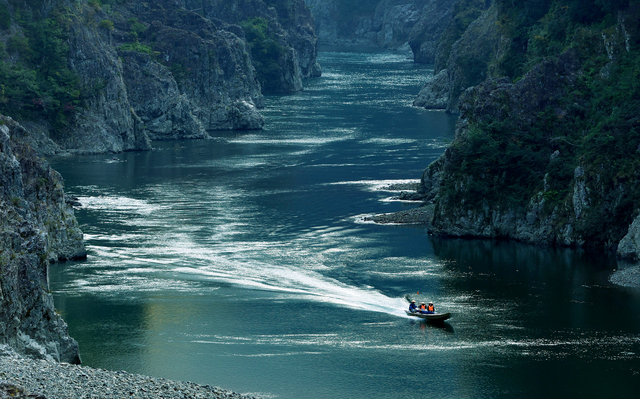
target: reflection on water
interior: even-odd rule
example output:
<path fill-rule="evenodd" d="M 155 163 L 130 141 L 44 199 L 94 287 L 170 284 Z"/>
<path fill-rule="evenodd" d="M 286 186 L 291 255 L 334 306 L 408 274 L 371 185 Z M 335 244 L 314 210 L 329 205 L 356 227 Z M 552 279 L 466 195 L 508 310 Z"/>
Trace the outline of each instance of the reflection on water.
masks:
<path fill-rule="evenodd" d="M 80 344 L 83 361 L 91 366 L 211 384 L 267 398 L 412 398 L 605 396 L 605 380 L 616 386 L 616 397 L 634 396 L 640 384 L 640 321 L 635 315 L 640 299 L 638 292 L 609 285 L 606 278 L 616 266 L 613 259 L 580 251 L 547 249 L 508 242 L 433 238 L 421 226 L 380 226 L 356 222 L 364 214 L 399 211 L 415 205 L 392 200 L 380 186 L 419 178 L 425 166 L 437 158 L 452 135 L 455 117 L 409 106 L 427 71 L 402 53 L 321 53 L 325 76 L 310 80 L 305 91 L 292 96 L 267 97 L 266 128 L 263 132 L 221 132 L 212 140 L 159 142 L 151 152 L 52 159 L 52 163 L 64 176 L 68 192 L 79 197 L 84 206 L 76 213 L 87 239 L 89 260 L 55 265 L 50 270 L 56 304 Z M 442 327 L 422 323 L 405 316 L 406 298 L 435 302 L 437 309 L 454 314 Z M 425 389 L 425 378 L 438 382 Z"/>

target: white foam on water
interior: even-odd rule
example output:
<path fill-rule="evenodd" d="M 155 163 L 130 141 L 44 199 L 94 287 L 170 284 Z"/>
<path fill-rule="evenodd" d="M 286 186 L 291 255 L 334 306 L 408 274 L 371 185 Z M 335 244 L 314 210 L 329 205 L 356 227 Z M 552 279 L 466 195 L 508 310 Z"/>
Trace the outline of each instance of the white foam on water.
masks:
<path fill-rule="evenodd" d="M 316 302 L 329 303 L 344 307 L 400 315 L 407 302 L 402 298 L 391 298 L 369 287 L 355 287 L 324 276 L 313 270 L 307 270 L 294 266 L 273 265 L 255 261 L 251 262 L 230 261 L 228 261 L 203 267 L 192 268 L 186 267 L 173 269 L 177 273 L 196 275 L 204 279 L 208 279 L 250 289 L 262 290 L 290 294 Z"/>
<path fill-rule="evenodd" d="M 350 285 L 326 276 L 320 272 L 332 269 L 325 264 L 325 257 L 343 254 L 344 250 L 329 244 L 344 236 L 352 236 L 351 230 L 332 226 L 317 226 L 292 242 L 244 241 L 222 241 L 217 246 L 193 242 L 188 234 L 172 231 L 165 235 L 159 234 L 154 242 L 139 242 L 141 237 L 136 235 L 109 237 L 101 237 L 108 241 L 117 242 L 122 246 L 107 246 L 91 245 L 90 250 L 97 255 L 91 267 L 95 270 L 83 279 L 75 281 L 76 290 L 116 295 L 125 292 L 144 292 L 168 290 L 189 291 L 205 283 L 215 282 L 249 289 L 280 293 L 279 298 L 292 298 L 332 304 L 349 308 L 404 316 L 403 309 L 407 306 L 404 298 L 391 298 L 368 286 L 361 287 Z M 244 223 L 228 224 L 214 234 L 214 238 L 236 234 L 238 230 L 246 230 Z"/>
<path fill-rule="evenodd" d="M 344 227 L 321 225 L 311 227 L 294 238 L 270 241 L 235 239 L 250 230 L 250 219 L 237 218 L 248 204 L 235 199 L 243 197 L 242 192 L 213 187 L 207 189 L 209 202 L 216 204 L 209 215 L 204 215 L 199 226 L 208 233 L 197 237 L 192 234 L 193 225 L 177 226 L 174 219 L 193 204 L 162 200 L 167 197 L 166 191 L 152 200 L 142 200 L 114 195 L 85 196 L 80 199 L 86 208 L 104 213 L 127 213 L 127 225 L 137 226 L 140 230 L 103 232 L 86 235 L 91 261 L 77 266 L 84 269 L 83 279 L 73 280 L 64 292 L 91 292 L 109 296 L 175 290 L 183 292 L 191 292 L 200 288 L 225 284 L 249 289 L 278 293 L 278 299 L 300 299 L 354 309 L 405 316 L 406 299 L 389 297 L 371 287 L 351 285 L 323 274 L 344 266 L 335 259 L 350 258 L 358 254 L 348 250 L 361 239 L 351 225 Z M 337 184 L 361 184 L 372 188 L 410 180 L 342 182 Z M 170 193 L 169 198 L 180 198 L 179 193 Z M 148 235 L 148 228 L 154 228 L 154 234 Z"/>
<path fill-rule="evenodd" d="M 346 181 L 326 183 L 328 185 L 357 185 L 366 186 L 369 191 L 392 191 L 394 192 L 398 190 L 389 190 L 385 188 L 395 184 L 412 184 L 419 183 L 419 180 L 413 179 L 401 179 L 399 180 L 366 180 Z"/>
<path fill-rule="evenodd" d="M 156 211 L 162 210 L 167 207 L 149 203 L 148 201 L 125 197 L 117 196 L 83 196 L 78 198 L 83 207 L 87 209 L 116 213 L 121 212 L 125 212 L 136 213 L 142 215 L 148 215 Z"/>

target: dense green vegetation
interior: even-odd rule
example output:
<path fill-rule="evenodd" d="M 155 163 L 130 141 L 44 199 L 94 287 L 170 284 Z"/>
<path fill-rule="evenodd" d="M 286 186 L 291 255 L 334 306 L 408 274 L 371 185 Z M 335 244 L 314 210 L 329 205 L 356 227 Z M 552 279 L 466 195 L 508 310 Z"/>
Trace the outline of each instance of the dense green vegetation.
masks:
<path fill-rule="evenodd" d="M 258 78 L 262 85 L 263 92 L 277 92 L 279 88 L 280 77 L 282 73 L 282 68 L 280 64 L 280 57 L 284 55 L 285 49 L 280 45 L 276 39 L 274 31 L 270 29 L 268 19 L 257 17 L 242 22 L 241 25 L 244 31 L 251 50 L 252 60 L 257 72 Z"/>
<path fill-rule="evenodd" d="M 515 83 L 527 78 L 535 66 L 545 59 L 555 59 L 570 50 L 576 52 L 578 65 L 575 80 L 562 89 L 562 94 L 524 115 L 515 110 L 516 104 L 495 100 L 502 112 L 500 117 L 490 118 L 471 115 L 469 135 L 455 141 L 449 152 L 448 173 L 457 178 L 445 183 L 445 195 L 453 205 L 463 201 L 468 206 L 479 206 L 478 197 L 503 206 L 524 206 L 541 192 L 549 213 L 555 211 L 559 218 L 569 218 L 574 211 L 572 204 L 575 168 L 581 165 L 590 195 L 589 213 L 576 227 L 593 246 L 621 239 L 640 207 L 640 56 L 639 12 L 633 10 L 626 13 L 626 38 L 621 35 L 618 13 L 638 1 L 564 0 L 498 0 L 501 33 L 510 39 L 506 52 L 494 62 L 496 76 L 507 76 Z"/>
<path fill-rule="evenodd" d="M 55 10 L 46 18 L 42 18 L 37 11 L 39 7 L 30 8 L 24 5 L 38 6 L 40 2 L 33 0 L 24 2 L 13 2 L 14 19 L 22 28 L 22 33 L 16 33 L 8 38 L 6 46 L 0 50 L 0 112 L 18 119 L 36 119 L 43 118 L 51 122 L 54 132 L 58 133 L 67 126 L 69 119 L 81 104 L 82 90 L 75 74 L 69 69 L 67 60 L 68 56 L 67 33 L 68 19 L 63 10 Z M 0 26 L 7 27 L 11 25 L 11 16 L 7 17 L 6 10 L 0 9 Z"/>

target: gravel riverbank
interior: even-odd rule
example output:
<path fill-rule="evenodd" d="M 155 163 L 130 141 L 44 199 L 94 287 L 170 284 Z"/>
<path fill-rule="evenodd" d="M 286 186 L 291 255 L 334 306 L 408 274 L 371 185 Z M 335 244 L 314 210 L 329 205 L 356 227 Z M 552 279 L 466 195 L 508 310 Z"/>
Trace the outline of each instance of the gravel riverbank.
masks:
<path fill-rule="evenodd" d="M 622 286 L 632 288 L 640 288 L 640 266 L 630 266 L 615 271 L 609 278 L 609 282 Z"/>
<path fill-rule="evenodd" d="M 18 356 L 10 348 L 0 346 L 0 398 L 76 399 L 85 398 L 107 399 L 138 398 L 201 398 L 224 399 L 256 399 L 252 397 L 239 394 L 216 387 L 181 381 L 175 381 L 133 374 L 122 371 L 109 371 L 81 366 L 30 359 Z"/>

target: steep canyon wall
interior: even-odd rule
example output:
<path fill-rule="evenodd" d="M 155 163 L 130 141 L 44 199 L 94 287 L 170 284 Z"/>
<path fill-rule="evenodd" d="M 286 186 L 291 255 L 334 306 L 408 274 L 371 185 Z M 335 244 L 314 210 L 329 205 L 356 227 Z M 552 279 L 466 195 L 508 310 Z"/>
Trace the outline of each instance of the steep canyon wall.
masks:
<path fill-rule="evenodd" d="M 496 1 L 472 21 L 447 51 L 448 57 L 421 94 L 421 106 L 446 109 L 460 114 L 455 139 L 439 160 L 428 167 L 422 178 L 421 191 L 434 207 L 433 231 L 442 235 L 516 239 L 526 242 L 617 250 L 621 257 L 638 259 L 640 244 L 638 237 L 640 146 L 638 111 L 640 104 L 640 86 L 636 77 L 640 67 L 640 5 L 635 1 L 603 5 L 597 2 L 542 1 L 534 10 L 521 2 Z"/>
<path fill-rule="evenodd" d="M 0 115 L 0 159 L 0 344 L 9 346 L 19 353 L 37 358 L 73 363 L 80 363 L 78 345 L 68 334 L 66 324 L 55 311 L 48 281 L 48 265 L 53 262 L 87 257 L 81 233 L 73 213 L 74 199 L 65 197 L 62 177 L 41 157 L 52 154 L 105 153 L 150 149 L 152 140 L 206 138 L 212 130 L 261 129 L 264 122 L 259 110 L 264 104 L 263 92 L 291 93 L 302 90 L 302 78 L 320 75 L 312 16 L 302 0 L 160 1 L 144 2 L 121 0 L 42 0 L 0 0 Z"/>
<path fill-rule="evenodd" d="M 357 0 L 349 2 L 337 0 L 305 0 L 314 15 L 318 39 L 321 44 L 354 46 L 371 46 L 395 49 L 405 48 L 410 45 L 416 62 L 427 63 L 434 63 L 438 40 L 450 21 L 455 0 L 385 0 L 371 1 Z"/>
<path fill-rule="evenodd" d="M 53 1 L 0 0 L 0 74 L 0 81 L 5 82 L 0 111 L 20 121 L 33 132 L 33 145 L 39 153 L 100 153 L 150 149 L 151 139 L 204 138 L 213 130 L 261 129 L 264 123 L 259 109 L 264 106 L 263 93 L 291 93 L 302 90 L 302 78 L 320 75 L 314 26 L 310 12 L 302 0 L 169 1 L 139 2 L 125 0 Z"/>
<path fill-rule="evenodd" d="M 48 271 L 49 262 L 86 257 L 81 231 L 73 214 L 72 199 L 64 197 L 62 177 L 37 155 L 29 143 L 29 132 L 11 118 L 0 115 L 0 236 L 0 344 L 7 344 L 20 353 L 38 358 L 74 363 L 80 362 L 77 342 L 69 337 L 66 324 L 54 310 L 52 295 L 49 290 Z"/>

